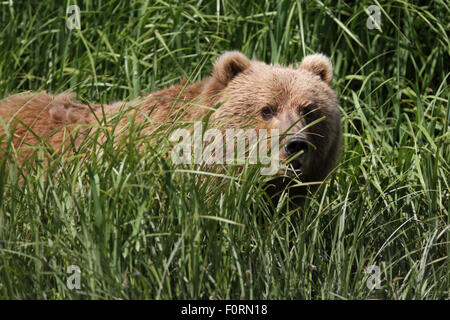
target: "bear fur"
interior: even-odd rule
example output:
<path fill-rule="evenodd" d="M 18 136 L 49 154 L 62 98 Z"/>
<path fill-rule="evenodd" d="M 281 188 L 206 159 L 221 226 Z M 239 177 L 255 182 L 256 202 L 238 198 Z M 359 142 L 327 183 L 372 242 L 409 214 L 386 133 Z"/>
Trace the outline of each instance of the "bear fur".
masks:
<path fill-rule="evenodd" d="M 330 84 L 332 79 L 333 71 L 329 58 L 321 54 L 313 54 L 305 57 L 297 68 L 291 66 L 269 65 L 259 61 L 250 60 L 240 52 L 230 51 L 220 56 L 215 63 L 212 75 L 199 82 L 188 84 L 184 82 L 150 94 L 140 99 L 132 111 L 137 121 L 145 121 L 147 113 L 154 122 L 175 121 L 192 121 L 201 119 L 212 110 L 211 119 L 222 124 L 227 128 L 250 127 L 254 129 L 267 129 L 278 128 L 284 134 L 281 146 L 292 136 L 300 134 L 310 146 L 308 154 L 304 155 L 301 162 L 301 181 L 322 181 L 335 166 L 340 151 L 342 137 L 340 115 L 337 98 Z M 67 138 L 67 131 L 82 125 L 97 124 L 99 119 L 116 114 L 128 103 L 119 101 L 110 105 L 85 105 L 75 102 L 73 93 L 65 93 L 54 96 L 43 92 L 14 95 L 0 102 L 0 116 L 8 128 L 14 128 L 13 144 L 25 157 L 28 148 L 39 142 L 36 136 L 45 138 L 54 149 L 62 148 Z M 287 159 L 286 148 L 280 147 L 280 158 Z M 0 137 L 5 133 L 0 120 Z M 284 178 L 278 183 L 285 184 Z M 313 126 L 307 125 L 317 120 Z M 123 123 L 128 120 L 124 116 Z"/>

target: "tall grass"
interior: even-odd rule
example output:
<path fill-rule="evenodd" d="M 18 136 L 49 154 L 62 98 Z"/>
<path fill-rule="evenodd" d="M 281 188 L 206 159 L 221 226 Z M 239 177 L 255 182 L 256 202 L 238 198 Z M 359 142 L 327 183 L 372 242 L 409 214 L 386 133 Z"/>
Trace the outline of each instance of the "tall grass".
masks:
<path fill-rule="evenodd" d="M 0 161 L 0 298 L 9 299 L 144 299 L 231 299 L 449 299 L 450 282 L 449 261 L 450 247 L 450 176 L 449 40 L 448 35 L 450 10 L 446 1 L 268 1 L 81 1 L 81 30 L 66 29 L 66 7 L 77 2 L 7 1 L 0 3 L 0 97 L 27 90 L 74 91 L 83 102 L 109 102 L 120 99 L 129 100 L 177 82 L 183 77 L 195 81 L 209 74 L 215 58 L 225 50 L 238 49 L 247 55 L 267 62 L 289 64 L 298 62 L 307 54 L 320 51 L 330 56 L 335 67 L 333 84 L 339 96 L 344 132 L 344 150 L 338 167 L 303 208 L 269 207 L 258 168 L 232 169 L 221 176 L 208 175 L 201 166 L 174 166 L 168 157 L 167 133 L 161 130 L 154 133 L 155 144 L 150 144 L 139 126 L 132 126 L 121 139 L 113 129 L 98 128 L 109 137 L 100 145 L 89 139 L 69 153 L 43 165 L 51 150 L 37 149 L 34 164 L 19 165 L 8 135 L 1 137 L 5 154 Z M 382 30 L 367 29 L 367 6 L 374 4 L 381 8 Z M 66 285 L 69 265 L 78 265 L 81 271 L 81 290 L 69 290 Z M 369 289 L 373 274 L 367 272 L 371 265 L 380 268 L 380 288 Z"/>

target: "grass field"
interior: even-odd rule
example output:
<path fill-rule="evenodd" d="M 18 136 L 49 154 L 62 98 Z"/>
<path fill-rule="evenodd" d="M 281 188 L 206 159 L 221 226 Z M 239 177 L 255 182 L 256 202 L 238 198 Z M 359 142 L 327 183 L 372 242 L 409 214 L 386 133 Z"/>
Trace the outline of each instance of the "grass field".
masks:
<path fill-rule="evenodd" d="M 0 159 L 0 299 L 426 299 L 449 299 L 450 207 L 449 9 L 448 1 L 224 1 L 78 1 L 81 11 L 81 30 L 66 27 L 66 7 L 77 2 L 40 1 L 0 1 L 0 99 L 22 91 L 75 92 L 81 102 L 108 102 L 131 99 L 178 82 L 184 77 L 194 81 L 210 74 L 213 61 L 224 51 L 234 49 L 268 63 L 294 64 L 310 53 L 321 52 L 330 56 L 335 69 L 333 84 L 339 97 L 344 134 L 344 150 L 337 168 L 303 208 L 289 208 L 281 201 L 274 209 L 267 204 L 258 168 L 231 169 L 223 178 L 202 173 L 202 166 L 174 166 L 166 157 L 169 147 L 165 132 L 154 133 L 158 143 L 137 147 L 143 140 L 138 126 L 131 126 L 128 134 L 117 142 L 111 133 L 103 145 L 87 140 L 69 156 L 57 157 L 44 167 L 42 159 L 53 151 L 43 146 L 36 152 L 36 163 L 19 166 L 8 135 L 1 136 L 5 156 Z M 381 30 L 367 28 L 368 6 L 379 5 L 381 17 Z M 73 264 L 80 268 L 81 289 L 69 290 L 67 268 Z M 372 287 L 377 273 L 380 286 Z"/>

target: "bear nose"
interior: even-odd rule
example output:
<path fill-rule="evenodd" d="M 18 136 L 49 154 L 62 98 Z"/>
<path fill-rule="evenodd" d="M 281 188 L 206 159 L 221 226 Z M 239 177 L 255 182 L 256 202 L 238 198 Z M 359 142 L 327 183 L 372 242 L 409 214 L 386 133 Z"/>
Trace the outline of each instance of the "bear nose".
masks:
<path fill-rule="evenodd" d="M 294 136 L 290 138 L 289 138 L 286 144 L 285 145 L 285 150 L 286 154 L 290 157 L 296 154 L 302 155 L 301 154 L 305 155 L 309 150 L 309 145 L 307 139 L 301 136 Z M 299 154 L 301 151 L 303 153 Z"/>

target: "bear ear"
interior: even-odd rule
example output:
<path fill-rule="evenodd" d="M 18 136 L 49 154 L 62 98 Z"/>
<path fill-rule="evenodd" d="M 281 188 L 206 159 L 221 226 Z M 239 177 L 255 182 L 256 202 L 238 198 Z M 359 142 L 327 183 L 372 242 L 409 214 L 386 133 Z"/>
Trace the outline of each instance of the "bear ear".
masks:
<path fill-rule="evenodd" d="M 319 54 L 314 54 L 306 56 L 302 61 L 298 69 L 301 70 L 305 70 L 311 72 L 316 75 L 320 76 L 320 78 L 328 84 L 331 82 L 333 74 L 333 68 L 330 60 L 327 56 L 317 53 Z"/>
<path fill-rule="evenodd" d="M 235 77 L 235 76 L 244 71 L 249 67 L 251 63 L 249 59 L 241 53 L 237 51 L 230 51 L 221 55 L 216 61 L 214 65 L 214 77 L 223 84 L 225 85 Z"/>

